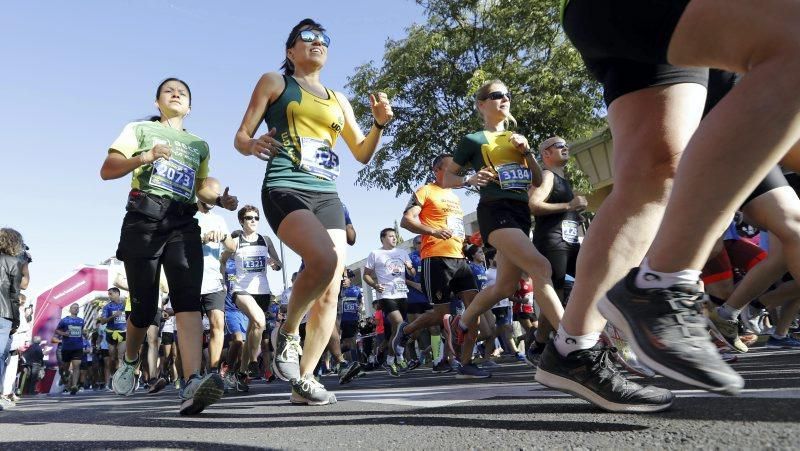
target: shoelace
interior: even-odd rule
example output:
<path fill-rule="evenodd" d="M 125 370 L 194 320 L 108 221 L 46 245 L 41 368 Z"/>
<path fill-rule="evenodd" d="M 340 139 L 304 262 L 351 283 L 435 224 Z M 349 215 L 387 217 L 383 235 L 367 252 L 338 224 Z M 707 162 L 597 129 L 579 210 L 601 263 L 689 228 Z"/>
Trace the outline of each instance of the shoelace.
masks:
<path fill-rule="evenodd" d="M 622 376 L 620 371 L 614 364 L 612 359 L 613 355 L 618 352 L 617 348 L 612 347 L 602 347 L 601 349 L 593 351 L 592 356 L 593 363 L 590 369 L 591 374 L 595 375 L 599 378 L 601 383 L 611 382 L 614 391 L 622 385 L 623 390 L 629 382 Z"/>
<path fill-rule="evenodd" d="M 302 355 L 302 348 L 299 342 L 295 337 L 286 336 L 286 345 L 280 357 L 285 361 L 293 361 L 298 360 L 300 355 Z"/>
<path fill-rule="evenodd" d="M 701 294 L 692 295 L 681 293 L 676 296 L 674 291 L 666 290 L 664 296 L 672 309 L 669 315 L 673 316 L 676 322 L 680 327 L 685 339 L 688 341 L 707 340 L 707 321 L 701 311 L 700 301 Z M 696 333 L 692 334 L 692 329 L 696 329 Z"/>
<path fill-rule="evenodd" d="M 305 378 L 301 380 L 300 387 L 302 391 L 306 392 L 312 395 L 321 388 L 324 389 L 322 385 L 313 378 Z"/>

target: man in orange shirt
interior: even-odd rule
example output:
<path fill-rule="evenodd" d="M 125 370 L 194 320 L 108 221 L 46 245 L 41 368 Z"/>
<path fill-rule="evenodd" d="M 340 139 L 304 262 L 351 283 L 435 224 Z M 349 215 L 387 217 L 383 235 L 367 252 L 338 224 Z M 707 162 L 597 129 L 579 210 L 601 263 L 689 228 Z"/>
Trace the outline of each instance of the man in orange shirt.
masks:
<path fill-rule="evenodd" d="M 456 293 L 467 307 L 478 291 L 475 279 L 462 250 L 465 237 L 463 222 L 463 213 L 459 199 L 450 188 L 442 188 L 445 170 L 452 160 L 452 155 L 442 154 L 434 159 L 432 166 L 435 176 L 435 181 L 420 187 L 410 199 L 401 222 L 401 227 L 422 236 L 422 246 L 420 252 L 422 259 L 422 287 L 427 297 L 433 304 L 433 309 L 428 311 L 409 324 L 401 322 L 398 332 L 391 344 L 396 352 L 402 353 L 403 345 L 412 333 L 439 324 L 449 314 L 451 293 Z M 457 378 L 486 378 L 492 375 L 471 363 L 472 349 L 462 351 L 462 364 L 458 369 Z M 449 323 L 444 328 L 448 329 Z"/>

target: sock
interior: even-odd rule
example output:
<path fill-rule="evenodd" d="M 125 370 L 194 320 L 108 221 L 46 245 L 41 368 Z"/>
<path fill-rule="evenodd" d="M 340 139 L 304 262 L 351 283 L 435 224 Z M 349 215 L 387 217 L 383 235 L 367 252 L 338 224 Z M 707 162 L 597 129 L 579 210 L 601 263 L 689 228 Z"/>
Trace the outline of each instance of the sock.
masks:
<path fill-rule="evenodd" d="M 444 353 L 443 348 L 443 343 L 441 339 L 441 335 L 431 335 L 431 346 L 433 357 L 433 361 L 438 364 L 441 360 Z"/>
<path fill-rule="evenodd" d="M 395 363 L 395 356 L 388 355 L 386 360 L 388 365 L 390 365 L 390 366 Z"/>
<path fill-rule="evenodd" d="M 599 340 L 600 336 L 600 332 L 595 332 L 580 336 L 574 336 L 567 334 L 560 324 L 554 340 L 555 349 L 563 356 L 566 356 L 575 351 L 592 348 Z"/>
<path fill-rule="evenodd" d="M 672 273 L 668 273 L 652 270 L 649 266 L 649 260 L 645 258 L 636 277 L 635 285 L 639 288 L 645 289 L 660 288 L 668 288 L 671 286 L 679 284 L 697 284 L 702 271 L 692 270 L 688 269 Z"/>
<path fill-rule="evenodd" d="M 736 309 L 730 306 L 730 305 L 726 303 L 721 306 L 717 308 L 717 312 L 721 318 L 730 321 L 735 320 L 741 314 L 741 309 Z"/>
<path fill-rule="evenodd" d="M 123 359 L 124 363 L 128 364 L 129 365 L 136 365 L 139 361 L 139 357 L 137 354 L 137 356 L 133 361 L 129 361 L 127 358 L 127 356 L 124 356 Z"/>
<path fill-rule="evenodd" d="M 787 335 L 785 334 L 781 335 L 776 333 L 772 333 L 774 334 L 771 334 L 771 337 L 778 340 L 782 340 L 787 338 Z"/>

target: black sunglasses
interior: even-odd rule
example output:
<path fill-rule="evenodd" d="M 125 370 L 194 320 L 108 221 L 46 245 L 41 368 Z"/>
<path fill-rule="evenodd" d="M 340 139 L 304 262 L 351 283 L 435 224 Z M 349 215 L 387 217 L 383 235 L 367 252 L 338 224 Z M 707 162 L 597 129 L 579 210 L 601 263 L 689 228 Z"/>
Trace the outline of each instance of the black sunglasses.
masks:
<path fill-rule="evenodd" d="M 555 144 L 554 144 L 550 147 L 556 147 L 554 148 L 560 149 L 569 148 L 569 146 L 565 143 L 557 143 Z"/>
<path fill-rule="evenodd" d="M 493 91 L 486 95 L 482 100 L 500 100 L 504 98 L 502 97 L 506 97 L 510 102 L 512 99 L 512 94 L 509 92 Z"/>
<path fill-rule="evenodd" d="M 303 30 L 298 34 L 298 38 L 307 43 L 314 42 L 315 40 L 324 46 L 329 47 L 331 41 L 330 37 L 326 34 L 322 32 L 317 32 L 310 30 Z"/>
<path fill-rule="evenodd" d="M 260 219 L 259 216 L 252 216 L 248 215 L 243 217 L 243 220 L 253 220 L 258 221 Z"/>

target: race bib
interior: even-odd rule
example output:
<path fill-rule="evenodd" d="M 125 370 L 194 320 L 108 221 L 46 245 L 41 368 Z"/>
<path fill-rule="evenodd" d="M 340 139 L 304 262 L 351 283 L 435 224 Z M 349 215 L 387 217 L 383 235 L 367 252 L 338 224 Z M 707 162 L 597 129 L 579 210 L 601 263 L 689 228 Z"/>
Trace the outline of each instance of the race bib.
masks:
<path fill-rule="evenodd" d="M 266 256 L 251 256 L 249 257 L 245 257 L 242 262 L 242 267 L 245 272 L 261 272 L 265 271 L 266 263 Z"/>
<path fill-rule="evenodd" d="M 397 293 L 406 293 L 408 292 L 408 288 L 404 280 L 396 280 L 394 283 L 394 291 Z"/>
<path fill-rule="evenodd" d="M 346 299 L 343 303 L 343 312 L 348 313 L 356 313 L 357 311 L 357 304 L 355 300 L 356 299 Z"/>
<path fill-rule="evenodd" d="M 191 199 L 194 194 L 195 170 L 173 159 L 166 160 L 162 158 L 153 162 L 153 170 L 149 182 L 150 185 L 164 189 L 187 199 Z"/>
<path fill-rule="evenodd" d="M 301 155 L 300 169 L 323 179 L 333 181 L 340 175 L 340 164 L 338 155 L 335 153 L 330 144 L 323 140 L 312 138 L 300 137 Z"/>
<path fill-rule="evenodd" d="M 447 226 L 451 231 L 453 235 L 462 239 L 465 237 L 464 226 L 462 218 L 457 216 L 449 216 L 447 219 Z"/>
<path fill-rule="evenodd" d="M 69 337 L 74 338 L 81 337 L 82 335 L 82 326 L 70 325 L 68 327 L 68 331 Z"/>
<path fill-rule="evenodd" d="M 116 324 L 125 324 L 127 320 L 126 319 L 124 313 L 120 311 L 120 315 L 115 317 L 114 322 Z"/>
<path fill-rule="evenodd" d="M 576 244 L 579 242 L 578 237 L 578 224 L 576 221 L 568 220 L 563 220 L 561 224 L 562 232 L 562 237 L 563 241 L 572 244 Z"/>
<path fill-rule="evenodd" d="M 517 163 L 508 163 L 496 167 L 501 188 L 505 190 L 527 190 L 531 183 L 532 177 L 529 169 Z"/>

